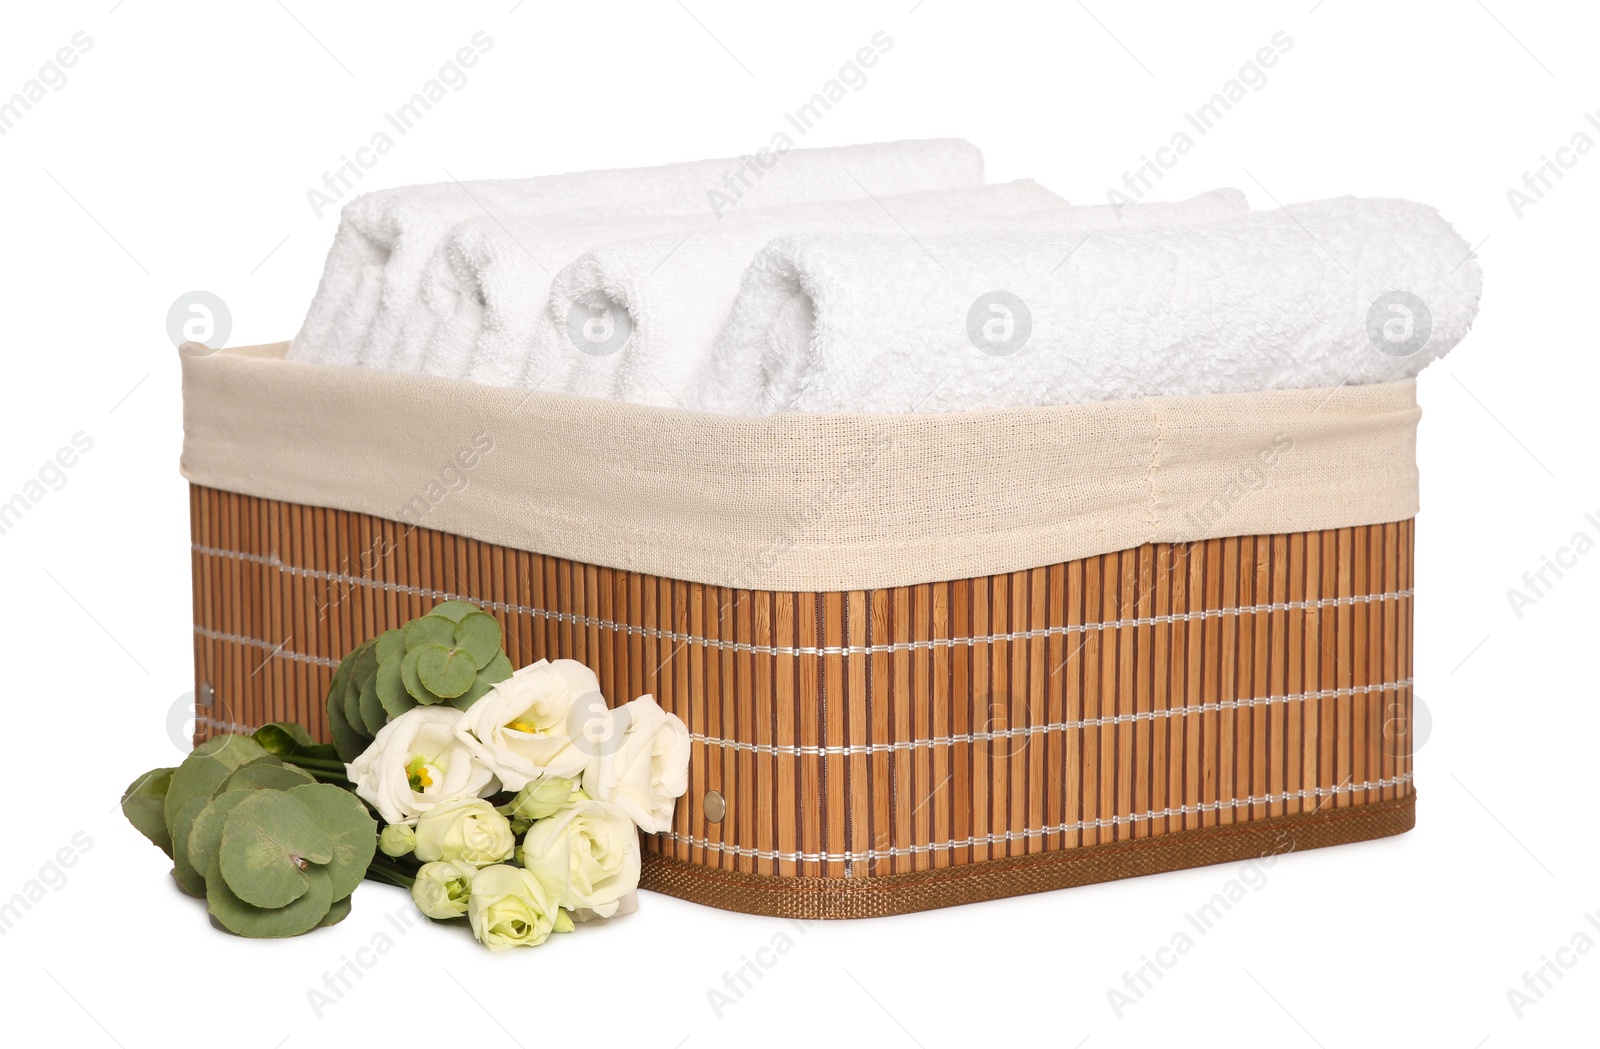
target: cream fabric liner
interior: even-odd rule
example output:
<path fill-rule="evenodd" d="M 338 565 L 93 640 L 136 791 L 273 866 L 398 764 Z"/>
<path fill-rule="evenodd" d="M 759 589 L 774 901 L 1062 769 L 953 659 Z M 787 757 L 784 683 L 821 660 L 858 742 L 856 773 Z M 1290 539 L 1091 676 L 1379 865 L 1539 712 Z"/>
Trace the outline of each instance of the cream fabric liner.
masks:
<path fill-rule="evenodd" d="M 1417 512 L 1415 381 L 1338 389 L 1152 399 L 937 415 L 727 417 L 475 385 L 448 379 L 286 361 L 287 343 L 209 353 L 191 345 L 183 355 L 185 436 L 181 471 L 191 482 L 244 494 L 367 513 L 542 554 L 685 580 L 745 588 L 810 591 L 875 588 L 1010 572 L 1161 541 L 1334 528 L 1407 519 Z"/>

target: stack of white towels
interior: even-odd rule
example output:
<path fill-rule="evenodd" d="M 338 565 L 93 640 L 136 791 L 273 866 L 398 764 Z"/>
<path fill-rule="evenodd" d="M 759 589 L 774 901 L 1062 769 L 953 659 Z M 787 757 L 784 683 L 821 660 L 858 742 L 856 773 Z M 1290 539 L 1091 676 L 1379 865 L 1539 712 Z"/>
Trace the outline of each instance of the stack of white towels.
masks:
<path fill-rule="evenodd" d="M 1073 206 L 1031 180 L 985 185 L 981 153 L 965 141 L 932 140 L 818 149 L 636 169 L 409 187 L 366 194 L 345 206 L 319 289 L 289 357 L 303 361 L 425 373 L 480 383 L 723 413 L 956 411 L 1178 394 L 1323 387 L 1409 378 L 1461 341 L 1475 316 L 1482 275 L 1467 243 L 1430 207 L 1397 200 L 1342 198 L 1252 212 L 1238 190 L 1218 189 L 1178 203 Z"/>

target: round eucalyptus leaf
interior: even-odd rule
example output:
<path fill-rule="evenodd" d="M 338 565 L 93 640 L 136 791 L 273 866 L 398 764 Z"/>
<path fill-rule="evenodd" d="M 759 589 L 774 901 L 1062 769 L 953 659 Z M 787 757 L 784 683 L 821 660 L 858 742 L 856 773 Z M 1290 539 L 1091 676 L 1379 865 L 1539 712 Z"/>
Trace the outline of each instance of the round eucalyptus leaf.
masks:
<path fill-rule="evenodd" d="M 445 698 L 435 695 L 422 683 L 418 674 L 418 665 L 423 649 L 417 648 L 408 651 L 401 663 L 402 680 L 408 693 L 421 705 L 434 705 L 445 702 Z"/>
<path fill-rule="evenodd" d="M 329 916 L 332 901 L 330 881 L 325 872 L 314 870 L 308 874 L 306 890 L 287 905 L 276 908 L 263 908 L 253 905 L 236 894 L 221 871 L 220 860 L 208 870 L 206 895 L 209 913 L 226 929 L 239 935 L 258 938 L 288 937 L 302 934 L 315 928 Z"/>
<path fill-rule="evenodd" d="M 218 796 L 225 792 L 263 789 L 286 790 L 305 784 L 316 782 L 315 777 L 294 765 L 259 762 L 235 770 L 221 785 L 216 792 Z M 205 865 L 197 862 L 196 867 L 203 870 Z"/>
<path fill-rule="evenodd" d="M 330 702 L 327 709 L 329 730 L 334 742 L 334 747 L 339 758 L 348 763 L 352 761 L 364 751 L 372 740 L 354 729 L 345 718 L 342 700 L 339 702 Z"/>
<path fill-rule="evenodd" d="M 387 723 L 388 718 L 377 692 L 376 667 L 373 675 L 363 681 L 361 690 L 359 703 L 362 722 L 369 735 L 375 736 Z"/>
<path fill-rule="evenodd" d="M 374 649 L 376 657 L 380 663 L 394 655 L 404 652 L 404 634 L 402 630 L 397 628 L 388 630 L 374 639 Z"/>
<path fill-rule="evenodd" d="M 510 662 L 503 652 L 497 652 L 487 666 L 477 672 L 473 685 L 463 694 L 450 700 L 451 704 L 458 709 L 465 710 L 469 708 L 498 682 L 508 679 L 513 672 Z"/>
<path fill-rule="evenodd" d="M 474 611 L 465 616 L 457 623 L 454 636 L 454 647 L 467 651 L 471 655 L 475 671 L 484 668 L 501 649 L 503 633 L 499 623 L 494 617 L 482 612 Z"/>
<path fill-rule="evenodd" d="M 405 655 L 404 651 L 397 651 L 379 664 L 376 680 L 376 691 L 383 708 L 390 719 L 395 718 L 416 706 L 418 702 L 406 690 L 403 680 L 401 667 Z"/>
<path fill-rule="evenodd" d="M 195 822 L 211 800 L 209 796 L 198 796 L 190 799 L 182 806 L 173 823 L 173 843 L 174 877 L 180 887 L 186 894 L 197 897 L 204 897 L 206 890 L 204 875 L 190 861 L 188 845 Z"/>
<path fill-rule="evenodd" d="M 404 629 L 404 646 L 407 651 L 430 644 L 448 645 L 453 642 L 456 626 L 454 620 L 430 613 L 408 623 Z"/>
<path fill-rule="evenodd" d="M 121 807 L 125 816 L 138 831 L 170 857 L 173 849 L 172 838 L 165 821 L 164 806 L 166 796 L 175 768 L 158 768 L 145 773 L 128 786 L 121 799 Z"/>
<path fill-rule="evenodd" d="M 344 920 L 351 913 L 352 903 L 350 897 L 333 901 L 326 916 L 318 923 L 318 927 L 332 926 Z"/>
<path fill-rule="evenodd" d="M 376 638 L 364 644 L 352 670 L 349 685 L 346 689 L 355 693 L 358 710 L 361 697 L 375 677 L 379 663 L 376 651 Z"/>
<path fill-rule="evenodd" d="M 185 849 L 190 867 L 196 872 L 209 871 L 220 847 L 222 833 L 226 818 L 249 794 L 244 791 L 231 791 L 214 796 L 201 810 L 193 821 L 187 835 Z"/>
<path fill-rule="evenodd" d="M 263 726 L 251 734 L 251 738 L 270 753 L 281 758 L 301 753 L 315 744 L 308 731 L 304 726 L 291 722 L 275 722 Z"/>
<path fill-rule="evenodd" d="M 176 839 L 174 823 L 179 810 L 193 797 L 209 797 L 232 771 L 250 762 L 270 758 L 268 752 L 248 736 L 219 736 L 207 741 L 193 751 L 174 772 L 163 804 L 163 814 L 170 834 Z"/>
<path fill-rule="evenodd" d="M 299 800 L 284 791 L 254 791 L 234 808 L 225 821 L 218 858 L 220 869 L 234 895 L 260 908 L 283 908 L 306 892 L 310 883 L 309 872 L 314 865 L 326 864 L 332 857 L 332 847 L 318 827 L 315 815 Z"/>
<path fill-rule="evenodd" d="M 479 611 L 478 607 L 470 602 L 455 600 L 439 603 L 426 615 L 441 617 L 457 623 L 468 615 Z"/>
<path fill-rule="evenodd" d="M 376 671 L 377 662 L 373 650 L 374 642 L 369 640 L 357 648 L 348 658 L 350 662 L 350 670 L 346 677 L 343 700 L 345 717 L 348 724 L 355 728 L 364 730 L 364 720 L 361 714 L 360 702 L 361 690 L 364 680 Z"/>
<path fill-rule="evenodd" d="M 419 649 L 416 667 L 417 675 L 423 686 L 433 693 L 447 700 L 460 696 L 471 688 L 477 671 L 472 655 L 465 650 L 449 648 L 441 645 L 429 645 Z"/>
<path fill-rule="evenodd" d="M 303 804 L 311 813 L 331 850 L 331 858 L 323 866 L 330 876 L 333 898 L 337 900 L 349 896 L 365 877 L 375 854 L 378 825 L 358 798 L 349 791 L 332 784 L 314 784 L 295 787 L 288 792 L 289 796 Z"/>

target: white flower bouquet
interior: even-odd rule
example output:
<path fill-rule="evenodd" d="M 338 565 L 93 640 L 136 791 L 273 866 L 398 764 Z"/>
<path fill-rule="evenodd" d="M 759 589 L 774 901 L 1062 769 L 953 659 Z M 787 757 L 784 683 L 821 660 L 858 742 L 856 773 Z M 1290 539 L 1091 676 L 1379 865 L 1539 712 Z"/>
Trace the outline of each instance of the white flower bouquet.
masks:
<path fill-rule="evenodd" d="M 537 944 L 584 921 L 627 913 L 635 907 L 640 868 L 639 832 L 658 833 L 669 827 L 676 798 L 686 792 L 689 737 L 685 724 L 646 695 L 614 708 L 607 703 L 595 672 L 573 660 L 540 661 L 514 671 L 503 650 L 499 621 L 467 602 L 451 601 L 358 647 L 336 669 L 327 701 L 332 744 L 317 744 L 301 725 L 280 724 L 207 741 L 176 768 L 151 770 L 129 787 L 122 800 L 129 821 L 174 859 L 174 876 L 184 891 L 207 899 L 209 912 L 228 930 L 249 936 L 294 936 L 343 919 L 356 884 L 364 877 L 408 887 L 419 910 L 436 921 L 466 921 L 479 941 L 494 951 Z"/>

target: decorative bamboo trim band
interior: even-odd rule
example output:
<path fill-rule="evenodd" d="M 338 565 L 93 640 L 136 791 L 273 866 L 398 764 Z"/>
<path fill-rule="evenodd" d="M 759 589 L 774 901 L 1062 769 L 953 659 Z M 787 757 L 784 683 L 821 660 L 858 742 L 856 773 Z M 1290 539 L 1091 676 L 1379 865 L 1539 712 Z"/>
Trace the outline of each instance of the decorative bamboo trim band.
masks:
<path fill-rule="evenodd" d="M 1261 797 L 1232 798 L 1214 802 L 1165 808 L 1161 810 L 1022 830 L 952 841 L 855 853 L 811 854 L 792 854 L 754 850 L 667 832 L 658 836 L 716 852 L 743 857 L 802 862 L 837 862 L 850 863 L 964 848 L 980 845 L 1007 844 L 1067 832 L 1127 826 L 1160 818 L 1240 809 L 1276 802 L 1333 798 L 1354 792 L 1408 785 L 1413 777 L 1409 774 L 1381 781 L 1279 793 Z"/>
<path fill-rule="evenodd" d="M 857 880 L 779 877 L 716 869 L 656 854 L 645 854 L 641 882 L 643 888 L 732 911 L 805 920 L 879 917 L 1047 891 L 1214 864 L 1243 861 L 1391 836 L 1411 830 L 1415 822 L 1415 794 L 1400 798 L 1332 811 L 1322 810 L 1239 824 L 1178 831 L 1157 837 L 1127 840 L 1069 850 L 979 861 L 965 866 L 928 869 Z"/>
<path fill-rule="evenodd" d="M 760 913 L 851 913 L 860 887 L 897 886 L 884 913 L 1069 883 L 1227 858 L 1224 852 L 1184 844 L 1200 831 L 1270 827 L 1304 816 L 1314 822 L 1383 810 L 1390 817 L 1341 821 L 1339 834 L 1395 833 L 1409 816 L 1413 774 L 1406 732 L 1411 704 L 1412 522 L 1145 546 L 1006 574 L 881 589 L 811 593 L 725 588 L 563 560 L 365 515 L 193 487 L 194 629 L 201 734 L 292 718 L 325 735 L 322 702 L 334 664 L 360 641 L 452 597 L 480 602 L 502 622 L 513 663 L 568 656 L 594 667 L 611 702 L 651 693 L 691 728 L 690 785 L 668 834 L 645 837 L 647 886 Z M 933 891 L 912 875 L 974 884 Z M 795 888 L 790 903 L 769 902 L 783 884 Z"/>

